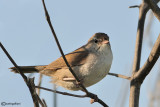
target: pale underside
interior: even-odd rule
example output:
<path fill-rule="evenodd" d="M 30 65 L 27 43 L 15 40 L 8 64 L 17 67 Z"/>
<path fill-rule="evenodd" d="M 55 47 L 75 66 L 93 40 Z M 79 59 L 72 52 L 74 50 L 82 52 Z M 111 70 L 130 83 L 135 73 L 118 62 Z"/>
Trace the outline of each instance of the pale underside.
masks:
<path fill-rule="evenodd" d="M 106 76 L 110 69 L 112 61 L 112 54 L 111 50 L 108 52 L 104 52 L 100 54 L 96 54 L 91 52 L 90 53 L 89 55 L 88 52 L 85 48 L 85 46 L 82 47 L 78 49 L 73 52 L 66 55 L 66 58 L 73 70 L 79 78 L 83 83 L 85 87 L 88 87 L 98 82 L 104 78 Z M 60 57 L 55 61 L 50 64 L 42 71 L 40 73 L 53 77 L 51 82 L 59 86 L 61 86 L 69 90 L 78 90 L 82 89 L 75 84 L 77 84 L 73 76 L 66 65 L 62 57 Z M 71 59 L 75 59 L 76 60 L 71 60 Z M 73 55 L 70 55 L 71 54 Z"/>

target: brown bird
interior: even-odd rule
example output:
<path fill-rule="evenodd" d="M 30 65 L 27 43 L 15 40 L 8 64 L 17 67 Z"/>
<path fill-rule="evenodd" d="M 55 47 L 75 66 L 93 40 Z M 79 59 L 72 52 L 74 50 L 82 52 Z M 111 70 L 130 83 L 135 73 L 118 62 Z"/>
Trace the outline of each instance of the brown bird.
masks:
<path fill-rule="evenodd" d="M 108 73 L 111 67 L 113 57 L 110 44 L 108 35 L 104 33 L 96 33 L 89 39 L 87 44 L 70 53 L 65 55 L 66 58 L 68 62 L 72 68 L 75 73 L 83 83 L 85 87 L 89 87 L 89 86 L 93 85 L 103 79 Z M 21 71 L 24 73 L 40 73 L 51 77 L 52 79 L 51 83 L 52 82 L 58 86 L 61 86 L 69 90 L 79 90 L 82 88 L 78 87 L 75 79 L 66 65 L 62 57 L 61 57 L 59 58 L 48 65 L 38 66 L 20 66 Z M 11 67 L 12 71 L 17 73 L 16 69 L 15 67 Z"/>

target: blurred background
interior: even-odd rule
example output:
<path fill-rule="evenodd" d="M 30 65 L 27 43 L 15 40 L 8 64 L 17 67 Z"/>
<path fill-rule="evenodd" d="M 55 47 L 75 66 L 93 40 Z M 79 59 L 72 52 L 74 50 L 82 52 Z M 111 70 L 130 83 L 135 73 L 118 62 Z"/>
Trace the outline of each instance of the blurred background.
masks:
<path fill-rule="evenodd" d="M 130 76 L 132 67 L 137 27 L 138 21 L 139 9 L 137 8 L 130 9 L 129 6 L 141 4 L 141 0 L 125 0 L 121 1 L 103 0 L 64 0 L 45 0 L 54 28 L 64 52 L 66 54 L 74 50 L 87 43 L 88 39 L 96 32 L 102 32 L 106 33 L 110 36 L 111 46 L 114 58 L 110 72 Z M 51 32 L 47 22 L 45 18 L 41 0 L 0 0 L 0 40 L 18 65 L 47 65 L 61 56 Z M 0 102 L 14 103 L 15 102 L 20 103 L 20 107 L 33 107 L 32 99 L 29 91 L 21 76 L 17 74 L 12 73 L 8 68 L 13 66 L 1 49 L 0 50 Z M 108 76 L 98 83 L 88 88 L 89 91 L 94 93 L 111 107 L 129 107 L 129 81 L 124 79 Z M 160 61 L 159 59 L 145 80 L 141 88 L 140 101 L 140 107 L 158 107 L 160 104 L 160 92 L 156 90 L 160 90 Z M 99 103 L 90 104 L 90 98 L 77 98 L 61 95 L 56 95 L 53 93 L 42 90 L 40 92 L 40 97 L 44 99 L 49 107 L 100 107 Z M 149 55 L 154 43 L 160 32 L 159 31 L 160 25 L 158 20 L 154 17 L 150 11 L 149 11 L 147 15 L 145 26 L 141 62 L 141 66 L 143 65 Z M 54 85 L 50 83 L 50 78 L 46 76 L 43 76 L 41 86 L 53 89 Z M 57 90 L 77 94 L 85 94 L 80 91 L 69 91 L 57 86 Z M 38 84 L 39 74 L 35 74 L 30 76 L 35 78 L 35 84 Z"/>

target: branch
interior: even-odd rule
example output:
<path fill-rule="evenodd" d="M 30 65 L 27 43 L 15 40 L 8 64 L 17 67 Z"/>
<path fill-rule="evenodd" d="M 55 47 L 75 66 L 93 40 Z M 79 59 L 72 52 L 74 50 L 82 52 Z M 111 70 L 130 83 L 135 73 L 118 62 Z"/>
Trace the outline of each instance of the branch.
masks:
<path fill-rule="evenodd" d="M 135 74 L 134 78 L 140 79 L 142 82 L 150 72 L 152 68 L 155 64 L 159 57 L 160 53 L 160 33 L 153 47 L 147 60 L 141 69 Z"/>
<path fill-rule="evenodd" d="M 44 105 L 37 94 L 36 93 L 34 86 L 34 78 L 27 78 L 23 73 L 22 71 L 21 73 L 21 69 L 19 67 L 12 58 L 9 54 L 5 48 L 0 41 L 0 46 L 6 55 L 15 67 L 19 73 L 22 77 L 28 87 L 30 91 L 30 93 L 32 97 L 33 102 L 35 107 L 39 107 L 39 103 L 38 103 L 39 101 L 42 106 L 42 107 L 46 107 Z"/>
<path fill-rule="evenodd" d="M 129 8 L 139 8 L 141 6 L 137 5 L 133 5 L 135 6 L 129 6 Z"/>
<path fill-rule="evenodd" d="M 43 104 L 44 102 L 45 107 L 47 107 L 47 105 L 44 99 L 42 99 Z"/>
<path fill-rule="evenodd" d="M 65 92 L 61 92 L 59 91 L 46 88 L 37 86 L 35 86 L 35 88 L 39 88 L 44 90 L 49 91 L 60 94 L 69 96 L 81 98 L 89 97 L 93 98 L 91 97 L 95 97 L 95 95 L 91 93 L 84 95 L 77 95 Z M 104 107 L 108 107 L 109 106 L 104 106 L 106 104 L 102 101 L 102 100 L 98 98 L 97 101 L 98 102 L 103 105 Z"/>
<path fill-rule="evenodd" d="M 129 80 L 131 80 L 131 77 L 126 76 L 124 75 L 113 73 L 108 73 L 108 75 L 117 77 Z"/>
<path fill-rule="evenodd" d="M 41 89 L 52 92 L 60 94 L 69 96 L 83 98 L 88 96 L 86 95 L 77 95 L 65 92 L 63 92 L 59 91 L 46 88 L 38 86 L 35 86 L 35 88 Z"/>
<path fill-rule="evenodd" d="M 44 0 L 42 0 L 43 5 L 46 17 L 46 19 L 48 23 L 54 37 L 57 44 L 59 50 L 66 64 L 70 71 L 77 81 L 78 82 L 80 83 L 80 79 L 78 77 L 74 72 L 70 66 L 64 54 L 59 42 L 53 27 L 51 21 L 50 22 L 50 17 L 46 8 Z M 88 92 L 84 86 L 85 85 L 81 84 L 81 87 L 87 94 Z"/>
<path fill-rule="evenodd" d="M 41 73 L 39 76 L 38 86 L 41 86 L 42 79 L 43 75 Z M 40 97 L 40 89 L 37 89 L 37 93 Z"/>
<path fill-rule="evenodd" d="M 57 94 L 55 93 L 53 93 L 53 101 L 54 99 L 53 103 L 53 107 L 57 107 Z M 57 88 L 55 84 L 53 84 L 53 89 L 56 90 L 57 90 Z"/>
<path fill-rule="evenodd" d="M 140 62 L 141 58 L 140 60 L 141 56 L 142 44 L 143 37 L 144 25 L 146 14 L 148 12 L 149 8 L 147 4 L 143 2 L 140 6 L 139 14 L 139 18 L 137 32 L 136 40 L 135 51 L 134 57 L 133 68 L 132 69 L 133 73 L 134 73 L 138 71 L 140 67 Z"/>
<path fill-rule="evenodd" d="M 19 67 L 18 66 L 9 54 L 5 48 L 0 41 L 0 46 L 6 55 L 12 63 L 16 68 L 19 74 L 21 75 L 25 82 L 26 84 L 28 82 L 27 77 L 23 74 L 25 73 L 21 72 Z"/>
<path fill-rule="evenodd" d="M 87 95 L 89 97 L 93 99 L 105 107 L 107 107 L 109 106 L 105 104 L 102 100 L 97 97 L 98 96 L 94 94 L 89 92 L 88 91 L 85 87 L 81 82 L 77 75 L 76 75 L 70 66 L 64 54 L 59 42 L 53 27 L 51 21 L 50 22 L 50 17 L 46 8 L 44 0 L 42 0 L 43 5 L 45 13 L 46 19 L 48 23 L 54 37 L 60 52 L 68 68 L 72 74 L 75 78 L 76 80 L 79 84 L 82 89 Z"/>
<path fill-rule="evenodd" d="M 160 9 L 157 4 L 160 0 L 145 0 L 148 4 L 152 11 L 159 21 L 160 21 Z"/>
<path fill-rule="evenodd" d="M 135 51 L 133 64 L 132 73 L 132 77 L 133 77 L 135 73 L 139 70 L 140 66 L 141 55 L 142 45 L 143 36 L 144 26 L 146 14 L 148 12 L 149 8 L 147 3 L 143 2 L 142 2 L 139 8 L 139 17 L 138 24 L 137 33 L 136 40 Z M 130 89 L 129 107 L 137 107 L 139 106 L 139 102 L 140 86 L 142 84 L 140 84 L 132 78 L 131 80 Z"/>
<path fill-rule="evenodd" d="M 140 6 L 139 11 L 139 16 L 138 27 L 136 40 L 135 53 L 134 57 L 133 70 L 131 82 L 130 91 L 130 100 L 129 107 L 137 107 L 139 106 L 139 102 L 140 88 L 142 83 L 145 78 L 149 73 L 152 68 L 157 60 L 159 56 L 157 56 L 157 55 L 160 50 L 159 51 L 159 46 L 155 48 L 155 45 L 154 48 L 152 50 L 148 60 L 148 62 L 146 62 L 144 66 L 140 69 L 139 70 L 140 66 L 140 60 L 141 56 L 142 42 L 143 38 L 144 24 L 146 15 L 149 9 L 149 5 L 147 4 L 146 0 L 144 0 Z M 156 45 L 159 45 L 157 42 Z M 160 0 L 155 1 L 157 2 Z M 159 41 L 158 39 L 157 41 Z"/>
<path fill-rule="evenodd" d="M 46 107 L 43 103 L 42 101 L 37 94 L 35 89 L 34 78 L 29 78 L 28 85 L 29 83 L 29 87 L 32 87 L 32 91 L 33 93 L 32 94 L 34 95 L 34 99 L 37 100 L 38 100 L 42 107 Z"/>

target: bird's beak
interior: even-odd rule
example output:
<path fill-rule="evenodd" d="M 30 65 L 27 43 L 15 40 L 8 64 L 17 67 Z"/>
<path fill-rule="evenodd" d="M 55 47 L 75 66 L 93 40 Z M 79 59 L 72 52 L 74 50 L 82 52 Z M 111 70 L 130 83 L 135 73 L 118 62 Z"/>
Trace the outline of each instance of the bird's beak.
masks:
<path fill-rule="evenodd" d="M 108 44 L 110 42 L 107 40 L 105 40 L 101 43 L 104 44 Z"/>

